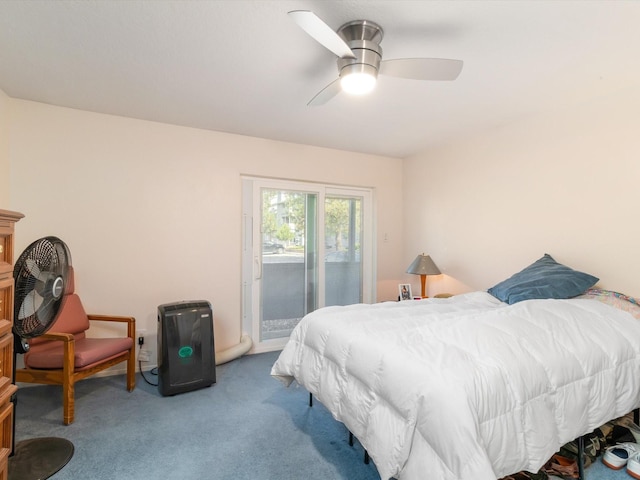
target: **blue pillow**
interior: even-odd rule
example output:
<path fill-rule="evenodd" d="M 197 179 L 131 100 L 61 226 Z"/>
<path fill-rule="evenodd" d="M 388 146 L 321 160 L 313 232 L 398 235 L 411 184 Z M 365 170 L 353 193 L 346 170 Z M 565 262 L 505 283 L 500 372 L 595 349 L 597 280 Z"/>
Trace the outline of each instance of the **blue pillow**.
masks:
<path fill-rule="evenodd" d="M 591 275 L 577 271 L 558 263 L 550 255 L 546 254 L 544 256 L 518 273 L 490 288 L 487 292 L 500 300 L 509 304 L 513 304 L 524 300 L 537 299 L 564 299 L 574 297 L 583 293 L 594 285 L 599 279 Z"/>

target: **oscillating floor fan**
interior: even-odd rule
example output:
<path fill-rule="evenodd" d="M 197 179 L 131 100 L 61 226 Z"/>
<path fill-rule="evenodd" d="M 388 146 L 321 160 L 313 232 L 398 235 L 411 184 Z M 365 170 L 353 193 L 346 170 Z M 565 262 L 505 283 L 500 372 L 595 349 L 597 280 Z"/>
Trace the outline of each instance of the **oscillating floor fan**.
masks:
<path fill-rule="evenodd" d="M 43 334 L 52 326 L 60 310 L 66 283 L 68 268 L 71 263 L 70 253 L 65 243 L 57 237 L 48 236 L 35 241 L 26 248 L 14 265 L 14 282 L 15 286 L 14 307 L 14 379 L 17 353 L 26 353 L 29 348 L 28 340 Z M 9 461 L 9 480 L 38 480 L 48 478 L 66 465 L 73 455 L 74 447 L 70 440 L 54 437 L 44 437 L 25 440 L 16 444 Z M 15 426 L 17 399 L 13 395 L 14 409 L 13 424 L 15 440 Z"/>

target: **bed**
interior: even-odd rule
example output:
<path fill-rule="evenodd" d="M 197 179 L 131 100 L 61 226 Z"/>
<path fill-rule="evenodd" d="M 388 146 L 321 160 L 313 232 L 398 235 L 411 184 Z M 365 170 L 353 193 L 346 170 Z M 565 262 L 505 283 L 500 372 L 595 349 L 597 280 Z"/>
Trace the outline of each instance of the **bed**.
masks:
<path fill-rule="evenodd" d="M 322 402 L 336 419 L 344 423 L 370 454 L 382 479 L 416 480 L 431 479 L 492 480 L 523 470 L 537 472 L 562 445 L 640 406 L 640 308 L 634 298 L 593 287 L 598 279 L 560 264 L 547 255 L 488 291 L 471 292 L 447 298 L 322 308 L 302 318 L 270 372 L 288 386 L 295 380 Z"/>

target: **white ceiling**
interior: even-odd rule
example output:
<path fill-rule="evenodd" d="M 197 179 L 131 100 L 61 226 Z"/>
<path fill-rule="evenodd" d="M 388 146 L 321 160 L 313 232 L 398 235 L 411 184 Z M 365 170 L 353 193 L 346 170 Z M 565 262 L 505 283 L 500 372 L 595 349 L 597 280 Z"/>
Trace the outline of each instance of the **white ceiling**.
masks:
<path fill-rule="evenodd" d="M 507 123 L 521 116 L 563 108 L 621 89 L 640 85 L 640 1 L 566 1 L 558 0 L 488 1 L 254 0 L 205 1 L 139 0 L 46 1 L 0 0 L 0 87 L 8 96 L 78 109 L 265 138 L 398 157 L 408 156 L 438 143 Z M 373 94 L 362 99 L 341 94 L 322 107 L 306 107 L 308 100 L 337 77 L 336 57 L 309 37 L 286 14 L 293 9 L 311 9 L 335 30 L 348 20 L 369 19 L 384 27 L 383 58 L 430 57 L 462 59 L 465 67 L 454 82 L 428 82 L 381 77 Z"/>

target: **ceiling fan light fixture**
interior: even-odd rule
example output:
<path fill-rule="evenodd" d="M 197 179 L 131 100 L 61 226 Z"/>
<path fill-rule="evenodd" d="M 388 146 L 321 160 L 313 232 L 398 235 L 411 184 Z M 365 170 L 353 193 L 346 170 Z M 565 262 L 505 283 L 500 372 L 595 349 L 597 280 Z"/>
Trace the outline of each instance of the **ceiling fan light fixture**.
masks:
<path fill-rule="evenodd" d="M 340 75 L 340 84 L 343 91 L 349 94 L 356 95 L 362 95 L 370 93 L 375 87 L 377 80 L 377 71 L 373 66 L 364 64 L 354 64 L 343 68 Z"/>
<path fill-rule="evenodd" d="M 464 63 L 460 60 L 437 58 L 399 58 L 382 61 L 383 50 L 380 44 L 385 34 L 381 26 L 369 20 L 356 20 L 345 23 L 336 32 L 311 11 L 292 11 L 288 14 L 301 28 L 315 40 L 337 56 L 339 79 L 334 80 L 326 86 L 308 102 L 309 107 L 323 105 L 342 91 L 355 95 L 369 94 L 375 88 L 378 73 L 394 77 L 418 80 L 456 80 Z"/>

